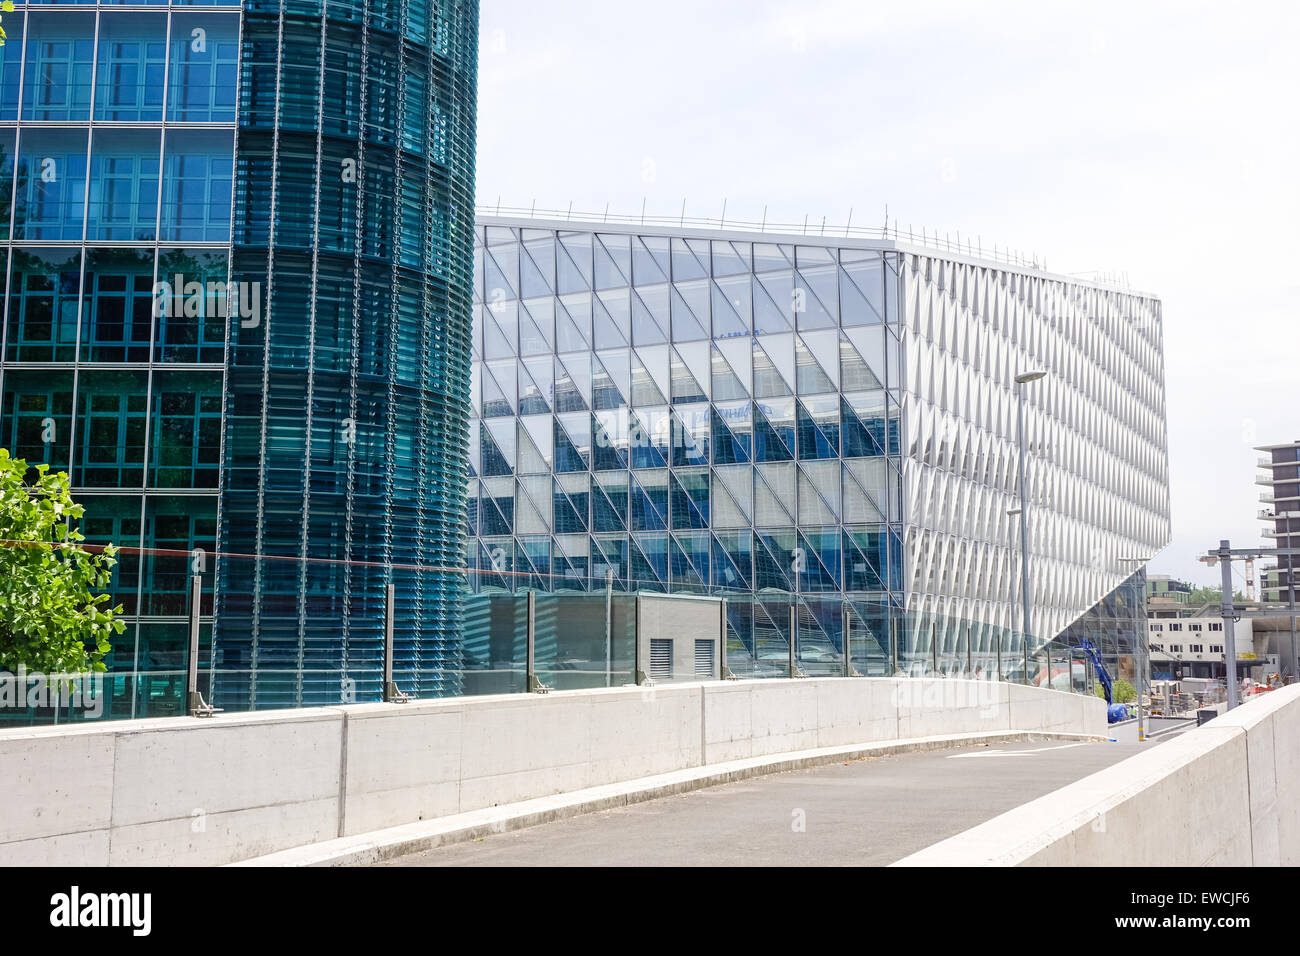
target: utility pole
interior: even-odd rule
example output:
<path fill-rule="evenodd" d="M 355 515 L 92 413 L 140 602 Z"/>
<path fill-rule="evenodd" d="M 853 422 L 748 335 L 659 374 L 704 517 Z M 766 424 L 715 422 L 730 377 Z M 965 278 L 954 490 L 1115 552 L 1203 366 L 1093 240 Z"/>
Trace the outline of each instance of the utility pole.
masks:
<path fill-rule="evenodd" d="M 1221 538 L 1218 556 L 1221 569 L 1221 611 L 1223 623 L 1225 658 L 1225 677 L 1227 697 L 1227 709 L 1231 710 L 1238 705 L 1238 693 L 1236 671 L 1236 654 L 1234 631 L 1234 617 L 1232 575 L 1232 555 L 1230 541 Z"/>

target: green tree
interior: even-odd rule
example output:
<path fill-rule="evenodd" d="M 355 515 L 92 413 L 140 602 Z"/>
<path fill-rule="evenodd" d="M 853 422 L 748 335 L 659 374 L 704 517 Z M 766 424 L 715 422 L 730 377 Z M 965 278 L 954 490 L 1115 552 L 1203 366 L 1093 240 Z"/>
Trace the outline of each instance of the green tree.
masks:
<path fill-rule="evenodd" d="M 6 13 L 14 12 L 15 7 L 12 0 L 4 0 L 0 5 L 0 10 Z M 0 26 L 0 46 L 4 46 L 7 36 L 3 28 Z"/>
<path fill-rule="evenodd" d="M 110 635 L 123 633 L 122 606 L 107 608 L 108 594 L 92 592 L 108 587 L 117 550 L 110 544 L 100 554 L 86 548 L 74 522 L 81 518 L 85 510 L 71 498 L 69 477 L 65 472 L 48 473 L 48 464 L 39 464 L 30 469 L 36 478 L 29 484 L 26 480 L 29 468 L 25 460 L 11 458 L 7 449 L 0 448 L 0 668 L 13 671 L 21 666 L 30 671 L 53 675 L 106 670 L 103 658 L 111 650 Z"/>
<path fill-rule="evenodd" d="M 1208 604 L 1219 605 L 1222 601 L 1222 589 L 1211 587 L 1194 587 L 1189 593 L 1187 604 L 1192 608 L 1198 608 Z M 1233 597 L 1235 603 L 1245 603 L 1245 596 L 1237 590 Z"/>
<path fill-rule="evenodd" d="M 1137 697 L 1136 687 L 1126 679 L 1120 678 L 1113 682 L 1113 689 L 1114 703 L 1127 703 L 1135 701 Z M 1095 688 L 1096 695 L 1104 699 L 1105 693 L 1104 688 L 1099 682 Z"/>

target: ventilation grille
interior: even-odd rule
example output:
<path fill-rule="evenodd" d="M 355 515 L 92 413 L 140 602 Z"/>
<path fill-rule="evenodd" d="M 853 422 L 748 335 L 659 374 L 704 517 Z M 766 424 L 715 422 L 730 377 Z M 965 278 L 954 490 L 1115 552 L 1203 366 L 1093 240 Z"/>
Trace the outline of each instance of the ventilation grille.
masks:
<path fill-rule="evenodd" d="M 695 640 L 694 668 L 694 674 L 698 676 L 713 677 L 715 672 L 714 665 L 714 640 Z"/>
<path fill-rule="evenodd" d="M 653 679 L 670 679 L 672 675 L 673 641 L 669 639 L 650 639 L 650 669 L 649 676 Z"/>

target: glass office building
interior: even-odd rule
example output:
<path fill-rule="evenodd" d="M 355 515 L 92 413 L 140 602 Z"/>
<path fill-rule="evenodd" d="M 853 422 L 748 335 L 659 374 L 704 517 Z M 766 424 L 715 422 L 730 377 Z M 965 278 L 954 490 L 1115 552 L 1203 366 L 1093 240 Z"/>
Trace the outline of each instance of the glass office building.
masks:
<path fill-rule="evenodd" d="M 1168 492 L 1160 303 L 1151 297 L 904 242 L 516 219 L 480 216 L 476 237 L 468 564 L 473 590 L 646 590 L 728 596 L 728 667 L 739 675 L 786 674 L 791 639 L 804 673 L 961 674 L 1069 682 L 1070 646 L 1089 636 L 1121 672 L 1146 618 L 1142 562 L 1169 541 Z M 1017 399 L 1024 401 L 1032 613 L 1027 644 L 1021 642 Z M 1048 372 L 1042 380 L 1017 386 L 1014 377 L 1033 368 Z"/>
<path fill-rule="evenodd" d="M 3 18 L 8 41 L 0 50 L 0 227 L 6 271 L 0 444 L 29 461 L 69 471 L 88 540 L 126 547 L 112 584 L 128 625 L 108 660 L 114 717 L 175 713 L 182 707 L 191 573 L 204 578 L 203 663 L 216 704 L 232 710 L 378 698 L 385 585 L 396 583 L 404 622 L 396 654 L 404 685 L 427 695 L 457 692 L 469 342 L 477 13 L 475 0 L 268 0 L 23 4 Z"/>

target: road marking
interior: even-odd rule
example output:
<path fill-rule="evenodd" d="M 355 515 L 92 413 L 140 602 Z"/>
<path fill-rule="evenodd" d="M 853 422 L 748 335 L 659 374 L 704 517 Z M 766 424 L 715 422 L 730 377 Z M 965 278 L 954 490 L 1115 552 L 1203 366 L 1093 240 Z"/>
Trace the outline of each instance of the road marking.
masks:
<path fill-rule="evenodd" d="M 1087 745 L 1081 742 L 1048 747 L 1025 750 L 1014 750 L 988 749 L 969 753 L 950 755 L 945 759 L 958 759 L 980 757 L 1030 756 L 1039 753 Z"/>

